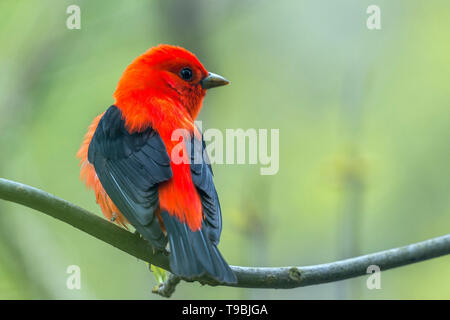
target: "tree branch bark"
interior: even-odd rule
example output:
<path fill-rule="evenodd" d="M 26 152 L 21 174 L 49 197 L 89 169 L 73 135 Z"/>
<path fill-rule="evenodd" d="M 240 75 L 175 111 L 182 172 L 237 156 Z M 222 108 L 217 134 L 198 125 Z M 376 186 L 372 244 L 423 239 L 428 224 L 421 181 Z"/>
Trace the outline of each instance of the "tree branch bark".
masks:
<path fill-rule="evenodd" d="M 230 286 L 248 288 L 279 288 L 286 289 L 313 285 L 337 281 L 366 275 L 368 266 L 377 265 L 382 271 L 450 254 L 450 234 L 401 247 L 339 261 L 311 266 L 293 267 L 278 267 L 272 268 L 231 266 L 237 277 L 238 282 Z M 152 248 L 145 240 L 126 230 L 67 201 L 43 191 L 23 184 L 0 178 L 0 199 L 2 199 L 20 204 L 42 212 L 66 223 L 139 259 L 170 271 L 168 256 L 160 252 L 153 252 Z M 212 285 L 224 285 L 201 279 L 197 279 L 202 283 Z M 169 284 L 176 286 L 177 282 Z"/>
<path fill-rule="evenodd" d="M 181 280 L 181 278 L 173 274 L 169 274 L 168 279 L 162 283 L 152 290 L 152 292 L 161 296 L 168 298 L 172 297 L 171 296 L 174 292 L 177 286 Z"/>

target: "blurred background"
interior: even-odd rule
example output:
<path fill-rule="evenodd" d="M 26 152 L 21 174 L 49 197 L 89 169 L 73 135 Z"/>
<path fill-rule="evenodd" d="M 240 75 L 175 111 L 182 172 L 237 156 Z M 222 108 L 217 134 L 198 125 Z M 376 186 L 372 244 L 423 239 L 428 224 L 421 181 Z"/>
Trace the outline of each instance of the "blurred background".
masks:
<path fill-rule="evenodd" d="M 450 3 L 444 0 L 360 1 L 220 1 L 216 0 L 176 1 L 10 1 L 0 1 L 0 176 L 39 188 L 100 214 L 93 195 L 79 180 L 78 160 L 75 155 L 91 120 L 113 103 L 112 94 L 123 70 L 135 57 L 158 43 L 176 44 L 193 51 L 209 70 L 223 75 L 232 81 L 232 86 L 208 92 L 200 118 L 204 128 L 263 128 L 280 130 L 280 169 L 275 176 L 260 176 L 260 165 L 214 165 L 215 181 L 224 214 L 224 227 L 220 248 L 229 264 L 251 266 L 312 265 L 405 245 L 448 233 L 450 229 Z M 0 299 L 160 299 L 150 291 L 156 282 L 144 263 L 63 223 L 25 207 L 0 201 Z M 450 299 L 450 256 L 381 273 L 381 290 L 367 290 L 365 277 L 336 283 L 289 290 L 258 290 L 212 287 L 181 283 L 173 298 L 246 299 Z M 67 8 L 71 3 L 81 7 L 81 30 L 70 30 L 66 28 Z M 372 3 L 381 7 L 381 30 L 368 30 L 366 9 Z M 68 265 L 81 266 L 82 290 L 67 290 Z"/>

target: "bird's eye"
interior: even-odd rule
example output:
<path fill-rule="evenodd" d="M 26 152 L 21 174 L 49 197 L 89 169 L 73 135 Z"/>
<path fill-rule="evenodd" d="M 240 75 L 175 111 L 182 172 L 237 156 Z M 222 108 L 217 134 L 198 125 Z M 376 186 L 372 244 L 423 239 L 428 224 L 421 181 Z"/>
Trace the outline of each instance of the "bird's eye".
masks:
<path fill-rule="evenodd" d="M 184 80 L 188 81 L 192 79 L 193 75 L 193 73 L 191 69 L 187 67 L 185 68 L 183 68 L 180 72 L 180 77 Z"/>

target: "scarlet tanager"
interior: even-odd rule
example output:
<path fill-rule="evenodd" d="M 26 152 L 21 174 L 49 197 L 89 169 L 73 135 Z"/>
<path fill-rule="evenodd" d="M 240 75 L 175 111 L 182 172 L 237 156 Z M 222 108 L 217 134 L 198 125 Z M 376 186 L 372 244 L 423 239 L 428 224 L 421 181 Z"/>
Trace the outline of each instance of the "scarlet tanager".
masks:
<path fill-rule="evenodd" d="M 81 161 L 81 178 L 95 193 L 97 202 L 106 218 L 123 226 L 130 224 L 156 249 L 163 250 L 169 245 L 171 270 L 174 274 L 190 279 L 206 276 L 223 283 L 236 283 L 236 277 L 217 248 L 222 228 L 221 209 L 213 181 L 213 173 L 207 157 L 201 156 L 199 161 L 172 161 L 172 151 L 180 142 L 172 139 L 173 130 L 182 129 L 189 133 L 187 142 L 201 146 L 190 153 L 191 158 L 198 152 L 203 154 L 205 146 L 202 136 L 194 122 L 200 110 L 207 89 L 228 84 L 228 80 L 218 75 L 208 72 L 192 53 L 180 47 L 160 44 L 139 56 L 126 68 L 119 81 L 114 95 L 115 103 L 94 119 L 77 154 Z M 190 156 L 187 151 L 182 157 Z"/>

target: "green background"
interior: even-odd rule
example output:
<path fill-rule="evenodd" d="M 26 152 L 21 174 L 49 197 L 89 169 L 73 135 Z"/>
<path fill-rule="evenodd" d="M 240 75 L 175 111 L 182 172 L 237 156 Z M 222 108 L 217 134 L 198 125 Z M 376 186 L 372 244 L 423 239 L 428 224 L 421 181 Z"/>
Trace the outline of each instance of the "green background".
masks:
<path fill-rule="evenodd" d="M 362 1 L 118 1 L 6 1 L 0 3 L 0 176 L 40 188 L 100 214 L 93 195 L 79 180 L 79 166 L 75 155 L 91 120 L 113 103 L 112 94 L 123 69 L 138 55 L 160 42 L 180 45 L 194 52 L 207 68 L 230 79 L 233 85 L 208 92 L 200 117 L 204 128 L 272 128 L 280 130 L 280 170 L 275 176 L 260 176 L 259 165 L 214 165 L 215 181 L 224 213 L 224 227 L 220 249 L 230 264 L 257 266 L 311 265 L 400 246 L 448 233 L 450 229 L 450 3 L 444 0 Z M 159 299 L 150 291 L 156 282 L 144 263 L 65 224 L 30 209 L 1 201 L 0 206 L 0 298 L 53 299 Z M 319 299 L 352 298 L 363 299 L 450 298 L 450 260 L 449 256 L 381 273 L 381 290 L 367 290 L 365 277 L 331 284 L 288 290 L 256 290 L 180 284 L 173 298 L 247 299 Z M 72 3 L 81 7 L 81 30 L 66 29 L 66 9 Z M 381 30 L 368 30 L 366 9 L 372 3 L 381 7 Z M 68 265 L 81 266 L 82 290 L 67 290 Z"/>

